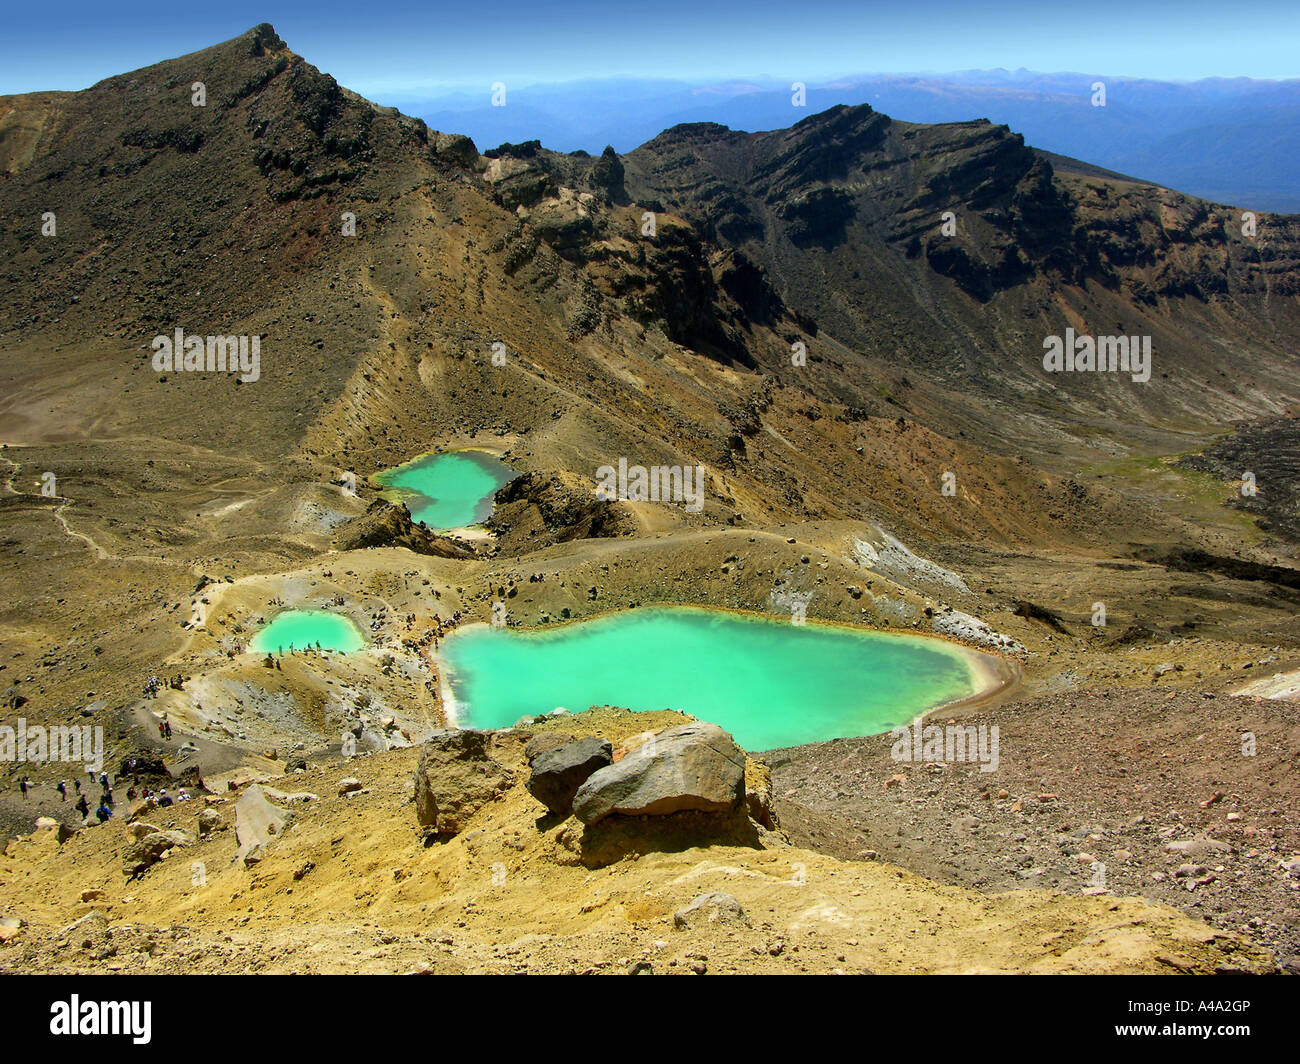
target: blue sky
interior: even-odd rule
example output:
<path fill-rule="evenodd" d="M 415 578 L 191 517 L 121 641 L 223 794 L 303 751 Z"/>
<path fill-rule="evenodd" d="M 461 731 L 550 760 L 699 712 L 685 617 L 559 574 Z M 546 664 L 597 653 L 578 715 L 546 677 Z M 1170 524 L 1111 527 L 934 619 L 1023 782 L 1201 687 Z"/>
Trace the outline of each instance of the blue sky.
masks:
<path fill-rule="evenodd" d="M 223 41 L 262 21 L 271 21 L 290 47 L 349 87 L 375 98 L 410 96 L 454 86 L 480 87 L 499 80 L 514 85 L 627 75 L 705 81 L 764 74 L 811 82 L 849 73 L 936 72 L 1002 67 L 1177 79 L 1211 76 L 1300 77 L 1300 0 L 1081 0 L 1068 4 L 1055 0 L 826 0 L 562 0 L 555 6 L 532 0 L 490 0 L 420 3 L 386 0 L 344 4 L 323 0 L 267 0 L 212 5 L 50 0 L 13 8 L 5 16 L 6 35 L 0 45 L 0 93 L 83 88 L 99 79 Z"/>

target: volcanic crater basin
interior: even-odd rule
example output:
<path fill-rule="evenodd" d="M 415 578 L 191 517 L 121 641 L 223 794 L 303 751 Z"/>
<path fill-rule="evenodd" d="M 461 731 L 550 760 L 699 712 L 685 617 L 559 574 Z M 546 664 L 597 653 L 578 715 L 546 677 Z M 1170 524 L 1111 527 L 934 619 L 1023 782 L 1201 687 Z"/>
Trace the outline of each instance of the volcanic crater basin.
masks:
<path fill-rule="evenodd" d="M 942 639 L 811 622 L 801 625 L 756 614 L 692 607 L 643 607 L 541 630 L 520 631 L 480 624 L 461 629 L 443 644 L 444 702 L 449 717 L 465 728 L 509 728 L 523 715 L 617 703 L 639 711 L 677 709 L 722 726 L 746 749 L 759 750 L 884 732 L 936 707 L 991 694 L 1005 681 L 999 660 Z"/>
<path fill-rule="evenodd" d="M 413 520 L 437 531 L 446 531 L 478 524 L 491 515 L 495 492 L 520 474 L 494 455 L 483 451 L 466 449 L 423 455 L 399 466 L 376 473 L 371 479 L 383 489 L 382 495 L 392 501 L 407 503 Z"/>

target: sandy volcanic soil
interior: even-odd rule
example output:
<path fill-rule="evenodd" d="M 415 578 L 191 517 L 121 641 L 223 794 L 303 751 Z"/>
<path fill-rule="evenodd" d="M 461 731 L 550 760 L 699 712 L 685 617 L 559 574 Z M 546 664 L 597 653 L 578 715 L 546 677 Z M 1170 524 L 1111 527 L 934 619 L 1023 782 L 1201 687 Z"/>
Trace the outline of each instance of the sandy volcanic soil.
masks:
<path fill-rule="evenodd" d="M 522 787 L 522 745 L 535 726 L 506 733 L 501 756 L 517 770 L 515 786 L 475 815 L 461 835 L 426 847 L 417 832 L 412 801 L 415 751 L 396 751 L 297 773 L 283 782 L 285 791 L 310 792 L 319 799 L 294 804 L 294 822 L 252 868 L 236 861 L 233 830 L 197 838 L 199 800 L 148 813 L 157 828 L 181 828 L 195 838 L 134 881 L 125 880 L 119 860 L 128 838 L 120 821 L 80 832 L 59 846 L 52 830 L 9 844 L 0 860 L 0 911 L 26 923 L 0 950 L 2 972 L 627 972 L 643 961 L 662 973 L 1071 971 L 1188 972 L 1268 969 L 1272 963 L 1260 948 L 1163 907 L 1117 898 L 1070 898 L 1035 890 L 992 896 L 930 882 L 891 864 L 853 862 L 787 845 L 779 835 L 760 831 L 753 846 L 722 845 L 652 853 L 589 871 L 573 849 L 576 821 L 555 822 Z M 600 733 L 618 743 L 647 727 L 679 722 L 679 715 L 601 710 L 539 725 L 571 734 Z M 746 923 L 677 929 L 671 914 L 708 891 L 727 891 L 746 909 Z M 232 821 L 234 794 L 212 796 L 207 805 Z M 357 776 L 364 789 L 346 798 L 337 794 L 342 776 Z"/>
<path fill-rule="evenodd" d="M 1094 684 L 1130 693 L 1100 697 L 1114 736 L 1130 735 L 1161 665 L 1182 665 L 1154 682 L 1203 714 L 1225 703 L 1190 691 L 1222 692 L 1295 664 L 1298 622 L 1291 594 L 1259 582 L 1180 573 L 1131 559 L 1124 543 L 1107 555 L 1071 549 L 1024 551 L 907 539 L 915 554 L 962 575 L 964 590 L 936 572 L 867 569 L 853 544 L 872 532 L 866 522 L 830 521 L 733 528 L 664 507 L 633 508 L 636 536 L 544 544 L 518 555 L 453 562 L 390 548 L 331 554 L 328 531 L 366 506 L 319 482 L 284 485 L 306 471 L 290 460 L 273 472 L 182 449 L 89 442 L 11 454 L 4 526 L 1 683 L 28 700 L 8 713 L 47 722 L 104 724 L 111 765 L 137 746 L 163 753 L 174 772 L 197 765 L 216 780 L 236 769 L 279 774 L 298 755 L 312 766 L 290 789 L 317 787 L 326 813 L 306 843 L 254 872 L 232 866 L 229 833 L 197 845 L 214 850 L 222 900 L 194 903 L 187 853 L 127 889 L 117 862 L 124 839 L 120 820 L 80 833 L 58 850 L 49 839 L 17 844 L 4 877 L 5 912 L 29 924 L 0 951 L 7 970 L 415 970 L 623 970 L 642 955 L 668 970 L 1124 970 L 1206 970 L 1273 963 L 1206 928 L 1116 898 L 1129 893 L 1167 901 L 1292 957 L 1295 895 L 1279 865 L 1297 846 L 1280 823 L 1296 805 L 1293 791 L 1269 800 L 1267 817 L 1244 775 L 1177 792 L 1184 775 L 1147 778 L 1154 756 L 1117 739 L 1126 777 L 1151 784 L 1146 822 L 1086 774 L 1099 712 L 1077 692 Z M 344 764 L 338 748 L 340 722 L 393 717 L 414 739 L 441 723 L 437 660 L 402 641 L 455 610 L 482 622 L 504 590 L 510 622 L 530 626 L 663 601 L 782 613 L 783 592 L 810 593 L 809 618 L 923 632 L 947 604 L 979 617 L 1026 648 L 1011 659 L 1039 704 L 982 710 L 1003 727 L 1003 766 L 992 785 L 1010 797 L 979 799 L 981 779 L 948 785 L 974 811 L 951 815 L 942 781 L 965 779 L 963 768 L 908 773 L 909 782 L 883 790 L 895 769 L 879 739 L 854 740 L 877 752 L 880 768 L 831 788 L 817 747 L 777 770 L 797 854 L 719 848 L 653 856 L 593 873 L 542 857 L 531 799 L 521 798 L 500 855 L 536 854 L 517 866 L 529 887 L 513 902 L 490 892 L 490 872 L 468 872 L 475 842 L 455 842 L 445 865 L 417 847 L 407 789 L 414 754 L 398 751 Z M 231 654 L 277 606 L 318 604 L 337 595 L 377 645 L 347 660 L 302 655 L 268 671 L 253 655 Z M 7 831 L 29 833 L 36 814 L 70 817 L 51 788 L 65 768 L 9 765 L 0 818 Z M 664 917 L 705 889 L 728 889 L 754 914 L 750 930 L 708 931 L 686 948 Z M 1229 855 L 1175 860 L 1159 854 L 1160 828 L 1182 829 L 1217 788 Z M 912 872 L 987 891 L 1047 885 L 1080 893 L 1079 853 L 1105 861 L 1113 895 L 1053 901 L 1041 894 L 988 899 L 916 879 Z M 60 930 L 95 907 L 78 901 L 81 889 L 103 889 L 117 953 L 96 959 Z M 77 464 L 75 503 L 39 498 L 31 470 Z M 1047 734 L 1063 781 L 1016 758 Z M 797 862 L 827 879 L 816 898 L 785 890 Z M 187 680 L 158 701 L 141 699 L 143 678 L 177 672 Z M 336 800 L 332 782 L 341 774 L 363 775 L 371 794 Z M 1026 598 L 1057 613 L 1064 631 L 1014 612 Z M 202 576 L 209 621 L 198 631 L 185 627 Z M 309 899 L 291 877 L 309 862 L 335 872 L 317 877 Z M 909 870 L 837 861 L 867 848 Z M 177 734 L 160 744 L 151 716 L 166 705 Z M 1206 866 L 1192 892 L 1173 873 L 1182 862 Z M 952 834 L 965 816 L 992 818 L 983 835 Z M 25 771 L 37 785 L 25 803 L 14 786 Z M 1090 625 L 1094 601 L 1107 602 L 1107 626 Z M 622 893 L 614 923 L 604 921 L 614 883 Z M 629 898 L 654 897 L 647 919 Z M 352 828 L 323 837 L 338 816 Z M 1232 833 L 1257 826 L 1257 843 Z M 1038 792 L 1061 794 L 1036 809 Z"/>

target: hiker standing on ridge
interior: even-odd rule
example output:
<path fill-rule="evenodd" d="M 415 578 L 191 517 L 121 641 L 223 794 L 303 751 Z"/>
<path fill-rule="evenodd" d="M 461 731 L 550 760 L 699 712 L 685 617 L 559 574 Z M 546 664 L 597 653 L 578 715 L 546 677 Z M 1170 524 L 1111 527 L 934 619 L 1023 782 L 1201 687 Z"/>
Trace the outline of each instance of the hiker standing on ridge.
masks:
<path fill-rule="evenodd" d="M 61 801 L 66 802 L 67 794 L 65 781 L 61 780 L 57 784 L 56 789 L 61 797 Z"/>
<path fill-rule="evenodd" d="M 29 782 L 27 777 L 23 776 L 19 782 L 19 787 L 25 801 L 28 796 L 28 792 Z"/>

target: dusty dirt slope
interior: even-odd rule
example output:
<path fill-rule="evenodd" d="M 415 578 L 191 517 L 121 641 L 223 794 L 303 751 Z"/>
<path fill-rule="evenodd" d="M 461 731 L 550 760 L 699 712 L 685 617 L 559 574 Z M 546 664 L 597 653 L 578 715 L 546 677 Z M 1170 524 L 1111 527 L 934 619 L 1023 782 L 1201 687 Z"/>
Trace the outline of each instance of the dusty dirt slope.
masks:
<path fill-rule="evenodd" d="M 1267 969 L 1269 956 L 1244 940 L 1142 900 L 1070 897 L 1032 889 L 992 896 L 935 883 L 892 865 L 848 862 L 770 839 L 764 849 L 718 845 L 630 858 L 590 871 L 560 839 L 574 822 L 555 824 L 518 783 L 449 842 L 425 846 L 416 830 L 412 799 L 413 752 L 397 752 L 292 776 L 284 790 L 313 792 L 320 800 L 297 804 L 295 822 L 252 869 L 235 860 L 233 830 L 177 850 L 137 880 L 126 881 L 119 863 L 126 838 L 121 824 L 83 831 L 59 846 L 54 830 L 9 845 L 0 865 L 5 914 L 17 913 L 29 924 L 0 953 L 0 971 L 319 972 L 432 970 L 438 972 L 620 972 L 646 960 L 659 972 L 968 972 L 1202 972 Z M 710 890 L 731 893 L 747 912 L 748 925 L 674 929 L 672 913 Z M 604 710 L 543 725 L 573 734 L 594 730 L 618 739 L 681 718 Z M 149 813 L 150 824 L 194 832 L 196 812 L 207 806 L 230 818 L 232 803 L 196 801 Z M 353 772 L 366 788 L 352 797 L 337 797 L 338 780 Z M 82 891 L 102 891 L 83 904 Z"/>

